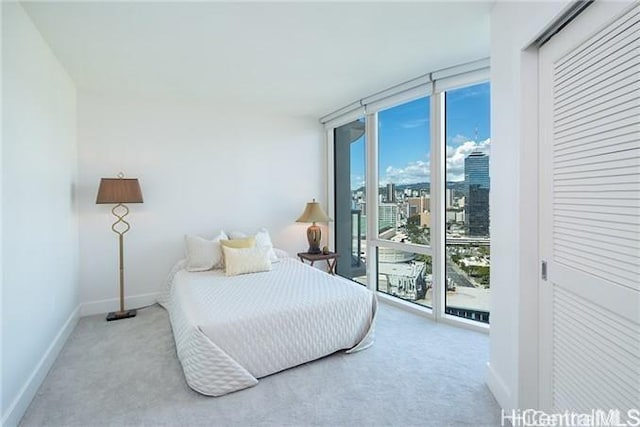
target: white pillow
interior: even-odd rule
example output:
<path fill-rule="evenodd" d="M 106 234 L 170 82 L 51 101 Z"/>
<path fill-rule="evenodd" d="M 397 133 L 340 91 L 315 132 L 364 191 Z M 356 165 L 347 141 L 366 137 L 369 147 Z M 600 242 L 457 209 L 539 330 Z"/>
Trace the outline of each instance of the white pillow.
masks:
<path fill-rule="evenodd" d="M 228 276 L 267 271 L 271 271 L 271 263 L 267 247 L 240 248 L 239 249 L 223 246 L 222 249 L 224 253 L 225 263 L 225 274 Z"/>
<path fill-rule="evenodd" d="M 221 268 L 221 264 L 223 260 L 220 240 L 227 240 L 228 238 L 222 230 L 212 241 L 198 236 L 188 235 L 185 236 L 185 249 L 186 261 L 185 270 L 192 272 L 203 271 L 210 270 L 214 268 Z"/>
<path fill-rule="evenodd" d="M 279 259 L 275 253 L 273 249 L 273 245 L 268 231 L 266 228 L 260 228 L 255 235 L 256 247 L 264 247 L 268 249 L 269 256 L 270 262 L 277 262 Z M 239 239 L 249 237 L 245 233 L 237 231 L 230 232 L 230 239 Z"/>

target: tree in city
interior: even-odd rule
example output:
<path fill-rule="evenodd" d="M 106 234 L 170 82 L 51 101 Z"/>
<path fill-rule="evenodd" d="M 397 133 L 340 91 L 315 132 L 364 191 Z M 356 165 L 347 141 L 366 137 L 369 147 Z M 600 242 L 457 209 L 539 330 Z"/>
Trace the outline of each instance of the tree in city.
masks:
<path fill-rule="evenodd" d="M 419 214 L 409 217 L 407 220 L 406 230 L 408 238 L 411 243 L 427 245 L 428 243 L 428 228 L 420 225 L 420 215 Z"/>

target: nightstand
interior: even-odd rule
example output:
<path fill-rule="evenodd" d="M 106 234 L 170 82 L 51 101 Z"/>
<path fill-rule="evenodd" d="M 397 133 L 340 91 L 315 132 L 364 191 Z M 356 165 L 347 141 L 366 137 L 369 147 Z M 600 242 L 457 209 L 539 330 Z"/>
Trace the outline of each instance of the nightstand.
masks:
<path fill-rule="evenodd" d="M 308 261 L 312 267 L 316 261 L 326 260 L 327 265 L 329 274 L 335 275 L 335 269 L 337 262 L 338 254 L 334 252 L 330 252 L 327 254 L 313 254 L 302 252 L 297 254 L 303 264 L 306 261 Z"/>

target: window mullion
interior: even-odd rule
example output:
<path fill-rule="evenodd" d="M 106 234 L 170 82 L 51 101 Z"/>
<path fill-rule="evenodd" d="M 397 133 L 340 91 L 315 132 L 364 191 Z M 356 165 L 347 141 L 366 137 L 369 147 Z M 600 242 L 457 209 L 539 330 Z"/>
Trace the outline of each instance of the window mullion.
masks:
<path fill-rule="evenodd" d="M 335 149 L 334 145 L 335 143 L 334 136 L 335 128 L 328 128 L 325 130 L 326 134 L 326 150 L 327 182 L 326 192 L 327 200 L 327 206 L 329 215 L 335 217 Z M 328 232 L 327 243 L 329 247 L 333 247 L 335 251 L 335 234 L 335 223 L 330 222 L 328 226 Z"/>
<path fill-rule="evenodd" d="M 365 116 L 365 146 L 366 168 L 366 202 L 367 234 L 366 238 L 367 244 L 367 258 L 366 263 L 367 287 L 375 292 L 377 288 L 377 247 L 371 242 L 377 238 L 378 220 L 378 211 L 377 207 L 378 201 L 378 143 L 377 130 L 378 128 L 377 113 L 370 113 Z"/>
<path fill-rule="evenodd" d="M 432 286 L 432 297 L 433 313 L 437 321 L 444 315 L 446 286 L 445 261 L 445 205 L 444 201 L 445 173 L 445 166 L 446 142 L 444 137 L 445 133 L 445 114 L 444 93 L 440 92 L 431 96 L 431 180 L 431 197 L 433 209 L 432 214 L 431 245 L 433 253 L 432 258 L 433 279 Z"/>

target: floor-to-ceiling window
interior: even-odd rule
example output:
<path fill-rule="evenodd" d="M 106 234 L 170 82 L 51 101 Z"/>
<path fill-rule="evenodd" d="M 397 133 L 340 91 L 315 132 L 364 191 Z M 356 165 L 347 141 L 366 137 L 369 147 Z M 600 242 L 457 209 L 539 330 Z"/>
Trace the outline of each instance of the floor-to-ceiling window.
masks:
<path fill-rule="evenodd" d="M 490 230 L 489 203 L 490 181 L 489 173 L 490 151 L 490 87 L 488 82 L 451 90 L 445 92 L 445 130 L 446 152 L 445 219 L 446 223 L 445 244 L 446 279 L 445 308 L 446 313 L 487 323 L 489 322 L 490 262 Z"/>
<path fill-rule="evenodd" d="M 366 284 L 366 191 L 365 122 L 363 118 L 345 124 L 334 129 L 334 162 L 335 250 L 340 256 L 336 272 L 342 276 Z"/>
<path fill-rule="evenodd" d="M 430 161 L 431 149 L 430 126 L 430 97 L 424 97 L 377 112 L 378 193 L 377 198 L 378 227 L 377 266 L 377 290 L 396 297 L 423 305 L 431 307 L 432 263 L 430 248 L 431 209 L 430 188 Z M 396 243 L 389 246 L 388 242 Z"/>
<path fill-rule="evenodd" d="M 334 182 L 333 188 L 335 215 L 334 239 L 336 251 L 340 254 L 338 274 L 366 285 L 386 298 L 399 299 L 410 302 L 410 306 L 441 319 L 464 319 L 489 324 L 490 264 L 490 173 L 490 83 L 477 80 L 479 76 L 488 74 L 485 64 L 483 69 L 462 72 L 439 80 L 433 79 L 434 73 L 361 100 L 362 118 L 330 128 Z"/>

